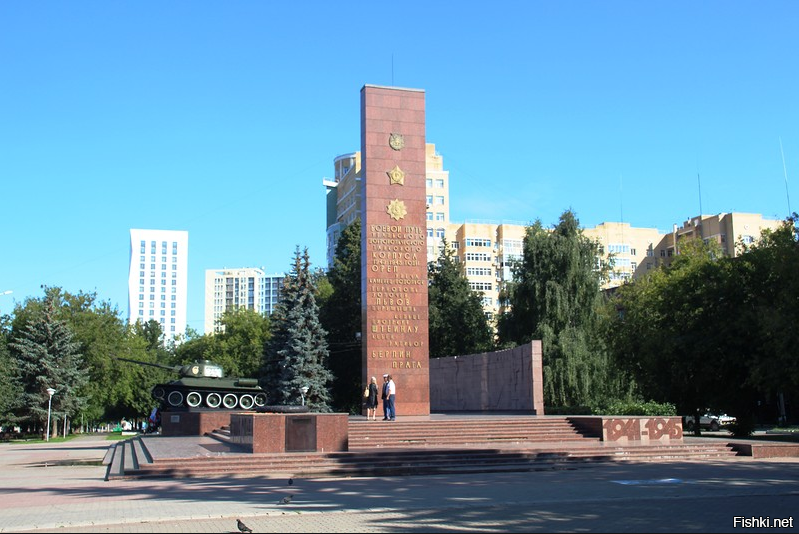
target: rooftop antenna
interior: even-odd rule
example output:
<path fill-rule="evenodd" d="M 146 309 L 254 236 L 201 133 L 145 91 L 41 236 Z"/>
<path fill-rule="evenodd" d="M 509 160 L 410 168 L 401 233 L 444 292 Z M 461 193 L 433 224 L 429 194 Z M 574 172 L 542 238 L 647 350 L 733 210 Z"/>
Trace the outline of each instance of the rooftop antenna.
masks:
<path fill-rule="evenodd" d="M 791 211 L 789 193 L 788 185 L 787 170 L 785 162 L 783 147 L 781 139 L 781 135 L 779 138 L 784 174 L 784 178 L 786 190 L 786 194 L 788 209 L 788 216 L 790 217 L 793 212 Z"/>
<path fill-rule="evenodd" d="M 701 216 L 703 212 L 702 209 L 701 185 L 701 181 L 699 172 L 697 172 L 698 191 L 699 199 L 699 215 Z"/>

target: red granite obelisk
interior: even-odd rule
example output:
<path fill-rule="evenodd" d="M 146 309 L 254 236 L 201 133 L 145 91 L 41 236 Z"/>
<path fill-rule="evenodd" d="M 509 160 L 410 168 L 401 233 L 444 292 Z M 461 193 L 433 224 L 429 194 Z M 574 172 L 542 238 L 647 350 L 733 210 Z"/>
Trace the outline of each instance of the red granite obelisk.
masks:
<path fill-rule="evenodd" d="M 425 94 L 422 90 L 366 85 L 361 90 L 362 222 L 362 306 L 363 378 L 365 385 L 373 375 L 381 387 L 383 374 L 391 374 L 396 385 L 396 416 L 426 416 L 430 414 L 429 378 L 428 317 L 425 163 Z"/>

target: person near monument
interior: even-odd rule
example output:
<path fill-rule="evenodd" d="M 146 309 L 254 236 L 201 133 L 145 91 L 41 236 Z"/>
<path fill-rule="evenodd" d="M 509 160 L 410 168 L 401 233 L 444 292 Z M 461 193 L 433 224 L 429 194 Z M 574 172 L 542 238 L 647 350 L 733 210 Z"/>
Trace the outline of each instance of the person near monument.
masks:
<path fill-rule="evenodd" d="M 388 417 L 390 421 L 394 421 L 396 418 L 395 403 L 396 391 L 396 387 L 391 375 L 388 375 L 387 379 L 388 381 Z"/>
<path fill-rule="evenodd" d="M 389 420 L 388 402 L 388 391 L 389 387 L 388 378 L 389 374 L 383 374 L 383 382 L 381 396 L 383 407 L 384 416 L 383 421 Z"/>
<path fill-rule="evenodd" d="M 376 420 L 376 410 L 378 403 L 378 389 L 377 384 L 376 377 L 373 376 L 368 387 L 368 396 L 366 399 L 365 403 L 367 410 L 367 420 L 369 420 L 371 415 L 371 420 Z"/>

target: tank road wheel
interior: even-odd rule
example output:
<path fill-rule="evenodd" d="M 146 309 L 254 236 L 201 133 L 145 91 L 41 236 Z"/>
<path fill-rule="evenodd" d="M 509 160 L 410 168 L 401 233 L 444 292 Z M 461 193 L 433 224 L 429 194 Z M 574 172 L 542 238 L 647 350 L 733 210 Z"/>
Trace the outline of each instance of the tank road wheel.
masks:
<path fill-rule="evenodd" d="M 200 405 L 202 401 L 202 397 L 200 393 L 194 391 L 190 391 L 186 396 L 186 403 L 191 407 L 196 407 Z"/>
<path fill-rule="evenodd" d="M 237 397 L 233 393 L 229 393 L 224 396 L 223 401 L 222 401 L 226 409 L 233 409 L 237 407 L 238 401 Z"/>
<path fill-rule="evenodd" d="M 220 406 L 222 399 L 218 393 L 212 392 L 206 396 L 206 405 L 211 408 L 217 408 Z"/>
<path fill-rule="evenodd" d="M 162 387 L 157 387 L 153 389 L 152 394 L 156 399 L 163 400 L 166 394 L 164 388 Z"/>
<path fill-rule="evenodd" d="M 251 409 L 254 404 L 254 399 L 252 395 L 246 394 L 242 394 L 239 400 L 239 405 L 242 409 L 247 410 Z"/>
<path fill-rule="evenodd" d="M 265 406 L 267 399 L 266 395 L 263 393 L 259 393 L 254 396 L 254 402 L 257 407 L 260 407 Z"/>
<path fill-rule="evenodd" d="M 168 394 L 167 400 L 171 406 L 176 407 L 181 406 L 183 399 L 183 394 L 178 391 L 173 391 Z"/>

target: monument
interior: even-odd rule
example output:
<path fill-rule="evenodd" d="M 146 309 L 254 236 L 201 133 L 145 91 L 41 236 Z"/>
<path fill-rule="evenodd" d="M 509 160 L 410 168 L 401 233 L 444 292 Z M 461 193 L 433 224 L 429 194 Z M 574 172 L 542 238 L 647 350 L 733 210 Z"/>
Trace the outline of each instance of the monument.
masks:
<path fill-rule="evenodd" d="M 362 213 L 362 380 L 367 385 L 371 376 L 378 377 L 378 384 L 382 384 L 382 375 L 391 374 L 397 387 L 397 416 L 430 416 L 428 325 L 427 253 L 426 229 L 425 94 L 423 90 L 365 85 L 361 91 Z"/>

